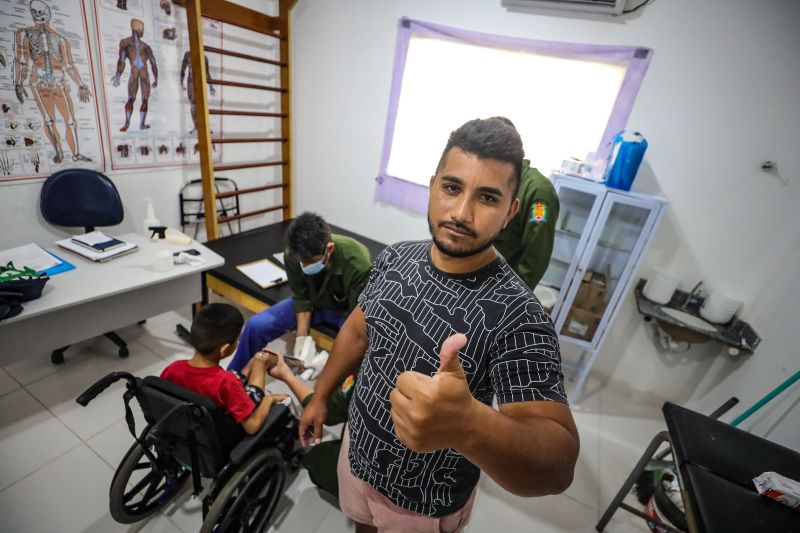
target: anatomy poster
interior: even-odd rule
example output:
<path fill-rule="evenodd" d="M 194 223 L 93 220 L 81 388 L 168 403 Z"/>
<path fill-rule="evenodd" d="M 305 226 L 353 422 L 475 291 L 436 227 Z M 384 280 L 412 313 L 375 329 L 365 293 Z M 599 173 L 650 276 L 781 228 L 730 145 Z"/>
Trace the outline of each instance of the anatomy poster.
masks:
<path fill-rule="evenodd" d="M 83 167 L 104 170 L 104 158 L 99 131 L 99 116 L 91 63 L 86 18 L 81 0 L 42 1 L 38 0 L 0 0 L 0 98 L 0 181 L 46 176 L 64 168 Z"/>
<path fill-rule="evenodd" d="M 189 55 L 189 45 L 185 11 L 175 6 L 168 0 L 94 0 L 101 45 L 101 67 L 107 107 L 106 118 L 112 169 L 159 167 L 195 163 L 199 161 L 199 151 L 196 136 L 193 78 Z M 204 20 L 204 43 L 209 46 L 222 48 L 222 24 L 216 21 Z M 210 79 L 220 79 L 221 56 L 213 54 L 205 60 Z M 209 108 L 221 108 L 222 88 L 210 85 L 209 90 Z M 221 131 L 221 115 L 211 115 L 211 131 Z M 221 155 L 221 147 L 217 146 L 217 160 Z"/>

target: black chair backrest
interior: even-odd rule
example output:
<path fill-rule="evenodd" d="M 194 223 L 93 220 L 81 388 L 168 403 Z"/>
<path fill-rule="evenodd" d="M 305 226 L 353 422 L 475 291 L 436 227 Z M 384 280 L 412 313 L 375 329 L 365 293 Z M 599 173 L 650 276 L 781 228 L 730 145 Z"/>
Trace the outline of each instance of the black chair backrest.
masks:
<path fill-rule="evenodd" d="M 221 406 L 211 399 L 155 376 L 149 376 L 142 379 L 136 391 L 136 397 L 141 406 L 146 420 L 150 425 L 154 425 L 176 406 L 192 405 L 176 413 L 176 417 L 159 429 L 154 437 L 157 449 L 165 450 L 186 466 L 191 466 L 191 456 L 189 446 L 189 431 L 193 430 L 197 446 L 201 475 L 213 478 L 228 463 L 230 452 L 245 436 L 243 428 L 230 417 Z M 193 409 L 196 414 L 203 413 L 198 425 L 191 415 L 189 409 Z"/>
<path fill-rule="evenodd" d="M 107 176 L 95 170 L 77 168 L 61 170 L 49 176 L 43 185 L 40 196 L 40 210 L 45 220 L 50 224 L 64 226 L 84 226 L 87 231 L 92 231 L 95 226 L 112 226 L 118 224 L 123 220 L 124 214 L 121 198 L 116 187 Z"/>

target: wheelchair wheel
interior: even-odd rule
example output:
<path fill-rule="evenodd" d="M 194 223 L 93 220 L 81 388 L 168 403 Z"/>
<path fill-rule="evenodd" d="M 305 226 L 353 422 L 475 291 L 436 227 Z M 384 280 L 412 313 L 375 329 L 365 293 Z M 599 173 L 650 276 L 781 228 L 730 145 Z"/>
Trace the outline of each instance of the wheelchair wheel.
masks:
<path fill-rule="evenodd" d="M 216 497 L 204 520 L 200 533 L 244 531 L 265 531 L 284 489 L 286 477 L 286 467 L 279 450 L 272 448 L 259 451 L 244 464 L 228 481 Z"/>
<path fill-rule="evenodd" d="M 190 474 L 176 463 L 174 468 L 164 469 L 153 464 L 138 443 L 134 443 L 120 464 L 113 478 L 110 490 L 110 513 L 118 523 L 129 524 L 143 520 L 167 504 L 182 488 Z M 153 448 L 152 453 L 158 456 L 158 452 Z"/>

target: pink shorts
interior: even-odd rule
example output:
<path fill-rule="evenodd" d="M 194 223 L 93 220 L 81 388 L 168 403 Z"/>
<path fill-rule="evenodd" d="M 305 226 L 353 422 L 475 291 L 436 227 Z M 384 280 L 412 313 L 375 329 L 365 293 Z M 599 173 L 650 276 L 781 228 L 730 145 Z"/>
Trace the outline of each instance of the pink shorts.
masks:
<path fill-rule="evenodd" d="M 408 532 L 443 533 L 454 533 L 462 531 L 468 522 L 474 502 L 477 486 L 473 491 L 463 508 L 449 515 L 439 518 L 426 516 L 398 507 L 379 491 L 353 475 L 350 468 L 348 456 L 349 446 L 349 428 L 345 428 L 342 444 L 337 466 L 339 489 L 339 502 L 342 511 L 355 522 L 376 527 L 380 533 L 404 533 Z"/>

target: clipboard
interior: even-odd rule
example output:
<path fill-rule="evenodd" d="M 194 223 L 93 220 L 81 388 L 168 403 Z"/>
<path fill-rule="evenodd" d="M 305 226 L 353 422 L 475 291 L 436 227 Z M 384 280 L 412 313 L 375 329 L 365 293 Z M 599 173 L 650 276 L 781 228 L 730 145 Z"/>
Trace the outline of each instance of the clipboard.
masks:
<path fill-rule="evenodd" d="M 75 269 L 75 266 L 53 253 L 47 252 L 56 259 L 60 261 L 60 264 L 39 272 L 40 274 L 42 273 L 51 276 L 65 272 Z"/>
<path fill-rule="evenodd" d="M 255 283 L 262 289 L 267 289 L 279 285 L 288 281 L 286 271 L 267 258 L 262 259 L 236 266 L 236 268 Z"/>

